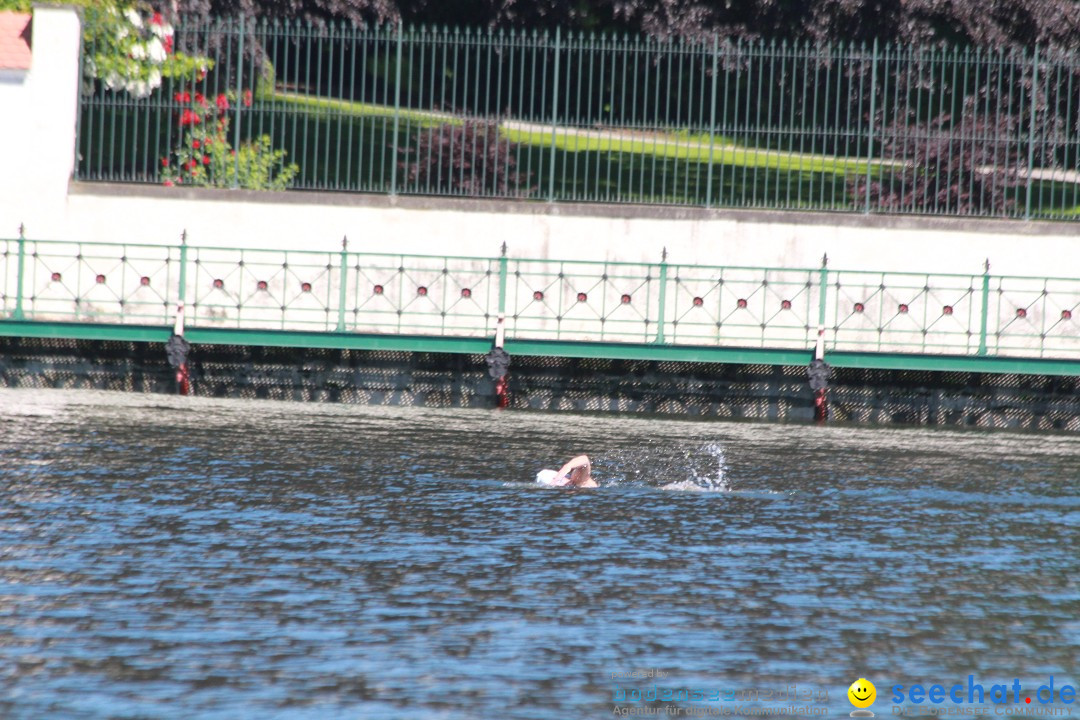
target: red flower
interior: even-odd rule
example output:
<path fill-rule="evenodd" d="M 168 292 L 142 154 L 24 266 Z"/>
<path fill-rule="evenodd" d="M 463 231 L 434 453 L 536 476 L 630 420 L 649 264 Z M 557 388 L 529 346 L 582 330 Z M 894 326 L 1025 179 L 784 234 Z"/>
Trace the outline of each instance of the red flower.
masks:
<path fill-rule="evenodd" d="M 216 104 L 219 110 L 225 111 L 229 109 L 229 103 L 226 95 L 223 93 L 217 96 L 216 100 Z"/>
<path fill-rule="evenodd" d="M 200 140 L 196 139 L 194 139 L 192 144 L 194 149 L 199 149 L 201 145 Z"/>
<path fill-rule="evenodd" d="M 174 184 L 172 180 L 165 180 L 163 184 L 163 185 L 167 187 L 171 187 L 175 185 Z"/>
<path fill-rule="evenodd" d="M 169 163 L 169 162 L 168 158 L 164 157 L 161 158 L 161 163 L 162 167 L 168 167 Z"/>
<path fill-rule="evenodd" d="M 243 103 L 245 107 L 250 107 L 252 103 L 253 95 L 251 89 L 246 89 L 243 94 Z"/>
<path fill-rule="evenodd" d="M 211 144 L 211 140 L 210 138 L 206 138 L 203 142 L 204 149 L 205 148 L 209 148 Z"/>
<path fill-rule="evenodd" d="M 204 166 L 209 165 L 210 161 L 210 157 L 206 155 L 205 154 L 202 158 L 202 162 Z"/>
<path fill-rule="evenodd" d="M 205 97 L 202 93 L 196 92 L 194 98 L 196 103 L 202 105 L 206 105 L 206 101 Z"/>
<path fill-rule="evenodd" d="M 200 115 L 190 110 L 185 109 L 182 113 L 180 119 L 180 126 L 196 125 L 201 123 L 202 119 Z"/>
<path fill-rule="evenodd" d="M 178 92 L 174 94 L 174 100 L 177 102 L 181 102 L 186 103 L 191 101 L 191 97 L 190 93 L 186 92 Z"/>
<path fill-rule="evenodd" d="M 154 25 L 163 25 L 163 18 L 160 12 L 154 12 L 151 18 L 150 23 Z"/>
<path fill-rule="evenodd" d="M 174 49 L 173 42 L 173 38 L 170 34 L 163 39 L 163 44 L 166 54 L 172 54 Z"/>

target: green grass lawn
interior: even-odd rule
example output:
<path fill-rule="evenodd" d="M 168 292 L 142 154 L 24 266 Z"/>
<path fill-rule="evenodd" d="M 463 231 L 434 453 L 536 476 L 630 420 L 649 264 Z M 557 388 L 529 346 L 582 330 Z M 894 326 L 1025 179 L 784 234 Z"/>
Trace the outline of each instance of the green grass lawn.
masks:
<path fill-rule="evenodd" d="M 500 124 L 499 139 L 507 142 L 513 165 L 525 180 L 510 196 L 546 200 L 828 210 L 861 210 L 863 201 L 851 196 L 850 187 L 855 177 L 887 175 L 891 162 L 749 146 L 734 138 L 682 129 L 648 131 L 592 127 L 570 128 L 505 120 Z M 406 152 L 420 135 L 464 122 L 446 113 L 392 107 L 277 91 L 262 96 L 238 116 L 241 140 L 268 135 L 274 147 L 284 149 L 301 168 L 296 189 L 377 192 L 459 195 L 464 174 L 433 176 L 421 182 L 413 177 L 415 154 Z M 81 179 L 158 183 L 160 162 L 181 139 L 169 108 L 84 107 L 80 128 L 78 173 Z M 1033 183 L 1033 217 L 1080 217 L 1080 185 L 1043 181 Z M 1027 202 L 1024 188 L 1016 193 L 1014 214 L 1023 214 Z M 473 160 L 472 148 L 466 148 L 460 159 Z M 445 152 L 462 152 L 462 148 L 445 147 Z M 503 196 L 491 189 L 481 195 Z M 482 147 L 475 158 L 486 157 Z M 428 164 L 441 166 L 436 157 Z"/>

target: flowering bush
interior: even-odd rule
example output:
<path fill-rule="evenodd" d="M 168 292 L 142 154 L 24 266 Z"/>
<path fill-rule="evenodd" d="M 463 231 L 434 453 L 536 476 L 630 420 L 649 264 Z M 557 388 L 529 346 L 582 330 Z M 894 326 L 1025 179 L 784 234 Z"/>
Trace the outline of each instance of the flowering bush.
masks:
<path fill-rule="evenodd" d="M 146 97 L 161 85 L 164 77 L 192 78 L 201 73 L 206 73 L 214 64 L 207 58 L 190 56 L 174 51 L 174 28 L 158 13 L 142 13 L 133 7 L 121 8 L 109 6 L 87 11 L 84 29 L 84 38 L 87 48 L 84 70 L 88 91 L 92 91 L 92 79 L 100 79 L 109 90 L 124 91 L 136 97 Z"/>
<path fill-rule="evenodd" d="M 285 163 L 286 151 L 272 149 L 270 137 L 265 135 L 252 142 L 241 144 L 239 148 L 233 148 L 227 138 L 230 124 L 229 109 L 237 100 L 235 95 L 222 93 L 211 99 L 198 92 L 186 92 L 177 92 L 173 99 L 185 106 L 180 112 L 178 122 L 183 131 L 181 146 L 174 153 L 175 163 L 167 157 L 161 159 L 163 181 L 166 186 L 187 185 L 202 187 L 238 187 L 257 190 L 285 190 L 299 171 L 298 165 Z M 244 106 L 250 106 L 252 99 L 251 91 L 244 91 L 240 99 Z"/>

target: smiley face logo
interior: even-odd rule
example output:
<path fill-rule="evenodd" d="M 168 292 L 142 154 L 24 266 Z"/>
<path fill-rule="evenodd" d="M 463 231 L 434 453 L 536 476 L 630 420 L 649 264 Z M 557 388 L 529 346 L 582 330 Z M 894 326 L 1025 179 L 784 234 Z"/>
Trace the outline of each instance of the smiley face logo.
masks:
<path fill-rule="evenodd" d="M 857 708 L 866 708 L 873 704 L 876 698 L 876 688 L 872 683 L 864 678 L 860 678 L 850 685 L 847 694 L 850 702 Z"/>

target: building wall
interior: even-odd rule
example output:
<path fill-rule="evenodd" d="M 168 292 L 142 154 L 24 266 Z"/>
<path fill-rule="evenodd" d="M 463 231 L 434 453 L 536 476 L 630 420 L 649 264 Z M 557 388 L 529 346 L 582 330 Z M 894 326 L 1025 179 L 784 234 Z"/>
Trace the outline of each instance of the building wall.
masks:
<path fill-rule="evenodd" d="M 67 192 L 74 165 L 76 115 L 79 87 L 80 21 L 75 9 L 58 7 L 35 7 L 33 16 L 31 69 L 25 73 L 8 73 L 0 78 L 0 141 L 4 150 L 0 155 L 0 238 L 17 235 L 19 223 L 67 218 Z"/>

